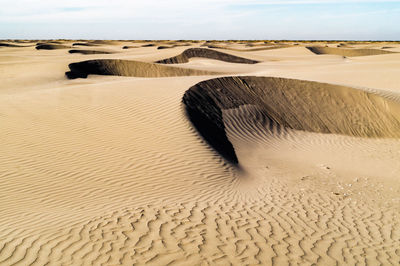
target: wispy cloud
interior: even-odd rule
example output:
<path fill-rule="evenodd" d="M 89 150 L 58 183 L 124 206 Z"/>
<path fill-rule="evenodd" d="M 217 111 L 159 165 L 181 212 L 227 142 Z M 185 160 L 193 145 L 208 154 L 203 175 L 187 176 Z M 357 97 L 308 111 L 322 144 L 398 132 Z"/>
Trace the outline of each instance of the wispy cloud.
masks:
<path fill-rule="evenodd" d="M 336 20 L 343 19 L 348 25 L 356 25 L 359 21 L 373 18 L 375 25 L 387 26 L 384 17 L 386 13 L 390 13 L 392 22 L 400 22 L 400 13 L 397 20 L 395 14 L 400 6 L 400 1 L 390 0 L 383 1 L 369 0 L 275 0 L 194 0 L 190 1 L 178 0 L 163 1 L 159 0 L 70 0 L 66 1 L 44 0 L 0 0 L 0 37 L 4 37 L 11 32 L 18 32 L 14 29 L 22 29 L 21 32 L 43 32 L 37 25 L 55 28 L 66 31 L 67 25 L 76 27 L 83 36 L 94 34 L 93 25 L 97 23 L 108 25 L 103 29 L 105 35 L 113 36 L 119 31 L 119 39 L 125 33 L 134 32 L 141 36 L 149 38 L 153 36 L 167 34 L 184 38 L 189 35 L 192 39 L 197 34 L 198 38 L 215 38 L 217 34 L 224 34 L 219 38 L 252 38 L 250 36 L 279 38 L 281 32 L 285 33 L 289 39 L 293 31 L 289 28 L 305 28 L 318 21 L 311 21 L 317 19 L 325 22 L 325 28 L 331 28 L 331 31 L 342 31 Z M 393 26 L 392 35 L 398 34 L 398 30 Z M 343 11 L 347 5 L 352 6 L 347 10 Z M 313 25 L 315 31 L 320 30 L 317 26 Z M 110 33 L 105 31 L 114 28 Z M 355 34 L 358 29 L 354 28 Z"/>

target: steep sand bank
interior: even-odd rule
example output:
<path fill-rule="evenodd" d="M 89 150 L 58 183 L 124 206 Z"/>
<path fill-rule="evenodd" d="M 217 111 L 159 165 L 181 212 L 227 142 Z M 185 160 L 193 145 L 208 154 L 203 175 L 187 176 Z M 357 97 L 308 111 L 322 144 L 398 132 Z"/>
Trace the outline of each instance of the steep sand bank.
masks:
<path fill-rule="evenodd" d="M 156 63 L 169 64 L 177 64 L 190 62 L 189 61 L 190 58 L 198 57 L 219 60 L 232 63 L 255 64 L 259 62 L 259 61 L 249 59 L 232 55 L 209 49 L 199 48 L 189 48 L 179 55 L 169 58 L 157 61 Z"/>
<path fill-rule="evenodd" d="M 243 105 L 252 105 L 258 108 L 265 121 L 287 128 L 312 132 L 338 134 L 360 137 L 369 137 L 400 138 L 400 104 L 376 95 L 348 87 L 298 80 L 267 77 L 225 77 L 201 82 L 190 88 L 185 94 L 183 98 L 189 117 L 197 129 L 212 146 L 229 160 L 237 163 L 237 158 L 233 148 L 226 135 L 222 115 L 222 110 L 238 108 Z"/>
<path fill-rule="evenodd" d="M 219 73 L 191 69 L 172 67 L 136 61 L 105 59 L 101 59 L 97 60 L 91 60 L 69 64 L 70 71 L 65 73 L 69 79 L 78 78 L 86 78 L 89 74 L 104 75 L 131 76 L 134 77 L 173 77 L 180 76 L 203 75 L 211 75 Z"/>
<path fill-rule="evenodd" d="M 36 49 L 39 50 L 50 50 L 63 49 L 67 49 L 71 47 L 65 45 L 51 44 L 40 44 L 36 46 Z"/>
<path fill-rule="evenodd" d="M 115 53 L 110 51 L 93 50 L 74 49 L 67 51 L 72 54 L 74 53 L 85 54 L 110 54 Z"/>
<path fill-rule="evenodd" d="M 323 47 L 305 47 L 314 53 L 317 54 L 331 54 L 345 56 L 351 57 L 358 56 L 368 56 L 373 55 L 390 54 L 394 52 L 392 52 L 383 50 L 373 49 L 355 49 L 343 48 Z"/>

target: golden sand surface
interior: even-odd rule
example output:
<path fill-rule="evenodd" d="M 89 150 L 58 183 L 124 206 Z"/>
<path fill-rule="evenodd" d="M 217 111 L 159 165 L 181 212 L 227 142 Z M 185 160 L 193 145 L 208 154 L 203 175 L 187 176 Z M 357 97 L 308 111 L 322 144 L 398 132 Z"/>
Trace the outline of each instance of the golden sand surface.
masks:
<path fill-rule="evenodd" d="M 400 44 L 368 42 L 276 42 L 105 41 L 61 40 L 51 41 L 0 41 L 0 265 L 299 265 L 399 265 L 400 257 Z M 251 64 L 218 60 L 219 53 L 192 54 L 177 64 L 159 64 L 155 62 L 185 54 L 185 50 L 201 47 L 255 62 Z M 218 136 L 233 147 L 237 163 L 227 160 L 211 142 Z M 306 47 L 324 47 L 317 55 Z M 199 111 L 205 120 L 195 123 Z M 193 110 L 195 117 L 188 117 L 188 109 Z M 184 95 L 190 96 L 190 101 L 182 101 Z"/>

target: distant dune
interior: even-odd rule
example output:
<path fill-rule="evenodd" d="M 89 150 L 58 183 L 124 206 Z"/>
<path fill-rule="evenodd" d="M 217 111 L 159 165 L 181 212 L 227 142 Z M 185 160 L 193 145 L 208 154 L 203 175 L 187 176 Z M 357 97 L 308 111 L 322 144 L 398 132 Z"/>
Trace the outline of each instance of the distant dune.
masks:
<path fill-rule="evenodd" d="M 72 46 L 97 46 L 100 44 L 92 43 L 85 43 L 79 42 L 77 43 L 73 43 Z"/>
<path fill-rule="evenodd" d="M 165 66 L 149 63 L 135 61 L 111 59 L 101 59 L 97 60 L 91 60 L 70 64 L 69 67 L 71 71 L 66 72 L 67 78 L 86 78 L 89 74 L 106 75 L 128 76 L 141 77 L 167 77 L 180 76 L 203 75 L 210 75 L 219 74 L 216 72 L 206 71 L 182 68 Z"/>
<path fill-rule="evenodd" d="M 19 45 L 10 43 L 0 42 L 0 47 L 30 47 L 26 45 Z"/>
<path fill-rule="evenodd" d="M 109 51 L 93 50 L 89 50 L 77 49 L 73 49 L 68 51 L 70 52 L 68 53 L 74 53 L 87 54 L 85 55 L 92 54 L 110 54 L 114 53 Z"/>
<path fill-rule="evenodd" d="M 209 49 L 201 48 L 191 48 L 186 50 L 181 54 L 174 57 L 169 58 L 157 61 L 156 63 L 169 64 L 174 64 L 185 63 L 189 62 L 189 58 L 199 57 L 219 60 L 232 63 L 255 64 L 259 62 L 259 61 L 249 59 L 228 54 L 213 50 Z"/>
<path fill-rule="evenodd" d="M 123 46 L 122 49 L 129 49 L 134 48 L 138 48 L 141 46 Z"/>
<path fill-rule="evenodd" d="M 213 48 L 230 50 L 234 51 L 243 52 L 250 52 L 267 50 L 271 50 L 285 48 L 292 47 L 292 45 L 280 45 L 268 46 L 253 48 L 247 48 L 241 49 L 233 48 L 228 46 L 210 45 L 204 45 L 207 46 L 209 48 Z M 253 47 L 251 46 L 246 46 L 249 47 Z"/>
<path fill-rule="evenodd" d="M 190 119 L 202 136 L 218 151 L 226 158 L 231 161 L 237 163 L 237 158 L 232 145 L 226 136 L 224 126 L 222 111 L 239 107 L 245 105 L 254 105 L 260 110 L 265 120 L 286 128 L 319 133 L 330 133 L 361 137 L 389 137 L 400 138 L 400 104 L 370 93 L 348 87 L 300 80 L 268 77 L 224 77 L 201 82 L 190 88 L 183 97 L 183 101 Z"/>
<path fill-rule="evenodd" d="M 328 47 L 319 47 L 316 46 L 312 47 L 305 47 L 314 53 L 319 55 L 320 54 L 331 54 L 345 56 L 351 57 L 358 56 L 368 56 L 373 55 L 390 54 L 395 52 L 378 50 L 376 49 L 347 49 Z"/>
<path fill-rule="evenodd" d="M 62 49 L 66 49 L 70 48 L 69 46 L 54 44 L 39 44 L 41 45 L 37 45 L 36 48 L 38 50 L 49 50 Z"/>

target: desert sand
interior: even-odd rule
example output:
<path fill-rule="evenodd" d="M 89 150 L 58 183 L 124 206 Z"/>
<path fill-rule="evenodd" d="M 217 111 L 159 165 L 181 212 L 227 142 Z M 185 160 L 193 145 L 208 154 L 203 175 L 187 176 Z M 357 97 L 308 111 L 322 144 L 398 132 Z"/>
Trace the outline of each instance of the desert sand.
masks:
<path fill-rule="evenodd" d="M 289 265 L 398 265 L 400 259 L 400 44 L 395 42 L 312 42 L 288 41 L 230 42 L 169 41 L 3 40 L 0 45 L 0 196 L 0 265 Z"/>

